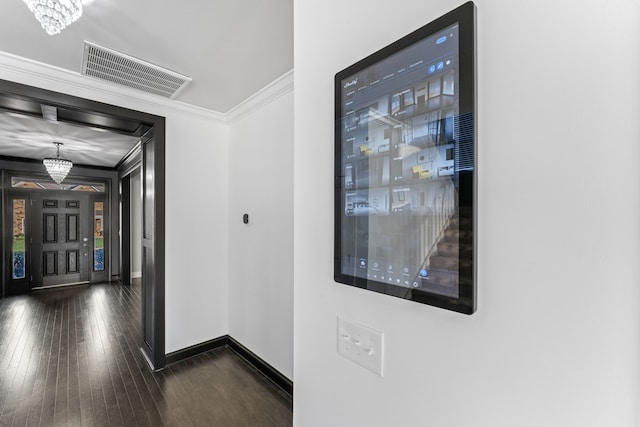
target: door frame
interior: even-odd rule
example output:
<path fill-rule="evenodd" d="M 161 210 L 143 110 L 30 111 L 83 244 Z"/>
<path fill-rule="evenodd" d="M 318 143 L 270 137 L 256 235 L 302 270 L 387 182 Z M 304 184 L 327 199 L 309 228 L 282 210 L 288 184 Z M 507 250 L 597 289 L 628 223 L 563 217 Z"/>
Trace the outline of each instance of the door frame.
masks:
<path fill-rule="evenodd" d="M 138 122 L 146 131 L 152 130 L 154 143 L 152 149 L 153 159 L 151 168 L 145 171 L 152 180 L 154 199 L 152 204 L 147 207 L 153 223 L 149 225 L 153 231 L 152 251 L 151 252 L 152 262 L 146 264 L 152 271 L 145 271 L 146 265 L 142 266 L 144 275 L 152 279 L 147 282 L 148 290 L 153 297 L 147 301 L 143 300 L 143 312 L 152 316 L 152 349 L 141 342 L 141 349 L 152 370 L 162 369 L 166 365 L 165 344 L 165 190 L 165 135 L 166 129 L 164 117 L 116 106 L 83 98 L 4 80 L 0 80 L 0 94 L 21 98 L 53 106 L 71 109 L 78 112 L 80 117 L 86 112 L 97 113 L 104 117 L 106 121 L 130 120 Z M 143 157 L 143 167 L 146 165 Z"/>
<path fill-rule="evenodd" d="M 120 229 L 121 233 L 120 240 L 121 244 L 120 259 L 120 279 L 122 284 L 126 286 L 131 286 L 131 258 L 132 254 L 131 241 L 131 179 L 131 171 L 124 175 L 119 178 L 120 189 Z"/>
<path fill-rule="evenodd" d="M 2 283 L 0 287 L 0 298 L 11 295 L 27 293 L 31 291 L 57 285 L 41 286 L 33 286 L 38 280 L 33 277 L 40 264 L 37 260 L 33 246 L 38 246 L 37 240 L 33 241 L 34 231 L 39 220 L 36 205 L 46 199 L 62 197 L 67 199 L 72 193 L 65 190 L 47 190 L 32 188 L 13 188 L 12 183 L 14 178 L 38 181 L 50 181 L 50 177 L 42 172 L 42 163 L 33 161 L 29 162 L 20 159 L 0 157 L 0 171 L 2 178 L 2 236 L 3 254 L 2 263 Z M 113 182 L 117 180 L 117 175 L 114 171 L 104 174 L 104 170 L 89 169 L 83 166 L 76 166 L 71 179 L 77 183 L 100 184 L 104 186 L 105 191 L 101 193 L 86 192 L 76 193 L 71 199 L 86 197 L 88 203 L 85 221 L 89 221 L 89 228 L 94 228 L 92 211 L 97 200 L 106 204 L 103 216 L 103 230 L 107 231 L 104 239 L 105 257 L 105 268 L 102 272 L 93 269 L 94 263 L 89 261 L 89 275 L 87 283 L 92 283 L 112 281 L 112 272 L 118 270 L 112 257 L 118 257 L 118 252 L 112 253 L 111 246 L 118 246 L 118 225 L 112 223 L 111 218 L 118 219 L 118 210 L 114 211 Z M 25 215 L 27 222 L 25 229 L 25 279 L 12 279 L 12 237 L 13 207 L 11 201 L 14 199 L 26 199 Z M 94 238 L 88 238 L 87 244 L 89 252 L 93 253 Z"/>

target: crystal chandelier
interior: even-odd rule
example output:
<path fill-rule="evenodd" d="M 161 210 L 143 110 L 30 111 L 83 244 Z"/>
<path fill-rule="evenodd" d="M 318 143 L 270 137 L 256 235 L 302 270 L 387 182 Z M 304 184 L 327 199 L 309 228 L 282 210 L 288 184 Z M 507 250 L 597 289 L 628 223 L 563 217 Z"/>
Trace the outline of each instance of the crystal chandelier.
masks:
<path fill-rule="evenodd" d="M 73 165 L 71 161 L 64 159 L 60 159 L 60 145 L 64 144 L 57 142 L 53 142 L 57 147 L 57 154 L 56 158 L 45 158 L 43 161 L 44 166 L 51 177 L 57 184 L 61 184 L 71 169 Z"/>
<path fill-rule="evenodd" d="M 48 34 L 53 35 L 60 33 L 66 27 L 78 19 L 82 14 L 82 0 L 24 0 L 24 1 Z"/>

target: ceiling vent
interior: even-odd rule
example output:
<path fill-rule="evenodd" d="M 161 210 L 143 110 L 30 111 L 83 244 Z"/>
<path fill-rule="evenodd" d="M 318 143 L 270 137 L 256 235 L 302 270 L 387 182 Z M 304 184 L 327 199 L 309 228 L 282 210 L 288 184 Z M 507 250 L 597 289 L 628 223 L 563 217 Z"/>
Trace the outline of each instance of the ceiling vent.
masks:
<path fill-rule="evenodd" d="M 173 99 L 187 86 L 192 79 L 177 73 L 113 50 L 99 46 L 85 40 L 83 59 L 82 74 L 90 76 L 164 97 Z"/>

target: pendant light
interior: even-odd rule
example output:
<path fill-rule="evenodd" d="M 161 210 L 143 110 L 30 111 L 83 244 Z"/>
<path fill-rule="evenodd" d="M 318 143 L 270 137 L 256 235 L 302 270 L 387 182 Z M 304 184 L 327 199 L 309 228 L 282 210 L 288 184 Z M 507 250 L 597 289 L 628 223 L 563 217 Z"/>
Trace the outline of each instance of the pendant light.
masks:
<path fill-rule="evenodd" d="M 61 184 L 68 174 L 74 164 L 69 160 L 60 158 L 60 147 L 64 143 L 54 142 L 57 148 L 57 153 L 56 158 L 45 158 L 43 161 L 44 166 L 51 177 L 57 184 Z"/>

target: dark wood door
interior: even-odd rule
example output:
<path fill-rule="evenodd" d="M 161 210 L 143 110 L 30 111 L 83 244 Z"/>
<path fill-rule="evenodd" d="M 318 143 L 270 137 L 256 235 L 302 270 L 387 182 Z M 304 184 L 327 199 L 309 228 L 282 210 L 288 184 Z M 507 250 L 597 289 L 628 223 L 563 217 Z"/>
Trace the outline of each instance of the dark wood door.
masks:
<path fill-rule="evenodd" d="M 43 287 L 66 284 L 88 282 L 91 276 L 91 265 L 93 246 L 90 230 L 89 196 L 82 194 L 65 194 L 45 193 L 47 194 L 33 194 L 31 206 L 31 222 L 33 231 L 31 247 L 32 271 L 31 288 Z"/>

